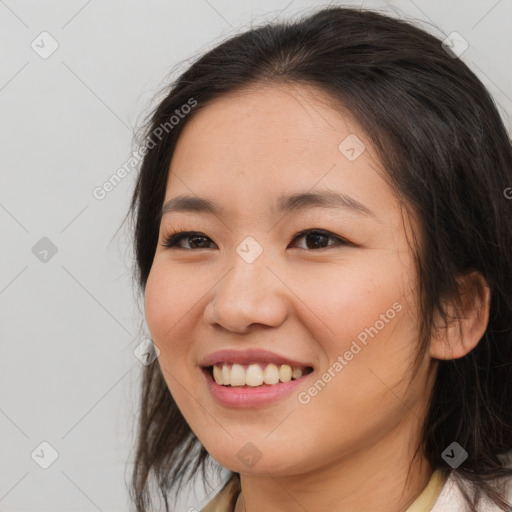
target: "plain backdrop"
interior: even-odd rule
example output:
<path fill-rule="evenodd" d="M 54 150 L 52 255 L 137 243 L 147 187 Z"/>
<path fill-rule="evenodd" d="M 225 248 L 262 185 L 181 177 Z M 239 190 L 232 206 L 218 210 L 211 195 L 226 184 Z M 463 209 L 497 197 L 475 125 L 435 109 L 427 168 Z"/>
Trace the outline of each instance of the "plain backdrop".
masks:
<path fill-rule="evenodd" d="M 289 18 L 327 4 L 304 0 L 212 0 L 158 1 L 70 0 L 66 1 L 0 0 L 0 36 L 2 55 L 0 82 L 1 123 L 0 244 L 1 413 L 0 510 L 13 512 L 130 511 L 127 486 L 130 477 L 141 365 L 134 353 L 147 332 L 132 286 L 132 255 L 128 230 L 120 227 L 127 210 L 136 171 L 131 172 L 101 200 L 92 194 L 131 156 L 133 133 L 151 105 L 151 98 L 194 58 L 227 37 L 266 20 Z M 493 95 L 510 133 L 512 126 L 512 68 L 510 64 L 512 0 L 444 1 L 403 0 L 390 2 L 331 2 L 341 5 L 368 6 L 408 19 L 441 37 L 457 31 L 470 45 L 460 57 L 474 70 Z M 190 486 L 191 493 L 182 493 L 177 511 L 199 510 L 218 488 L 206 496 L 199 487 Z"/>

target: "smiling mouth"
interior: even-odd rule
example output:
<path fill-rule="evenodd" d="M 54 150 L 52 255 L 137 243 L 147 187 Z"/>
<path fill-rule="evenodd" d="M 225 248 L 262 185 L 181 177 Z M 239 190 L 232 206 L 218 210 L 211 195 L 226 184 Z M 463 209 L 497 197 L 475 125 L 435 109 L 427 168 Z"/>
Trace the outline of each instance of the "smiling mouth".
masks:
<path fill-rule="evenodd" d="M 271 386 L 296 380 L 313 372 L 313 367 L 293 367 L 286 364 L 276 365 L 272 363 L 233 364 L 229 363 L 218 363 L 203 369 L 213 381 L 220 385 L 227 387 L 260 387 Z"/>

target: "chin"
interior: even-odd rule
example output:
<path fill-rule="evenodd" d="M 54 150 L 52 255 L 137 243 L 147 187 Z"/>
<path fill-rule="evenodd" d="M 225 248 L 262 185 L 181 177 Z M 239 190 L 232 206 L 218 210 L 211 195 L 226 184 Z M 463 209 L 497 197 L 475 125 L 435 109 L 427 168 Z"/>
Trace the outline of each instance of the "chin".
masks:
<path fill-rule="evenodd" d="M 217 449 L 209 451 L 207 446 L 205 446 L 213 458 L 224 467 L 230 470 L 238 473 L 267 475 L 270 474 L 276 476 L 282 475 L 299 474 L 304 471 L 308 471 L 309 466 L 304 458 L 304 454 L 298 451 L 295 444 L 288 449 L 277 450 L 273 447 L 265 446 L 247 441 L 237 442 L 235 441 L 231 443 L 232 451 L 227 451 L 227 446 L 225 443 L 222 452 Z M 292 458 L 297 456 L 297 461 Z"/>

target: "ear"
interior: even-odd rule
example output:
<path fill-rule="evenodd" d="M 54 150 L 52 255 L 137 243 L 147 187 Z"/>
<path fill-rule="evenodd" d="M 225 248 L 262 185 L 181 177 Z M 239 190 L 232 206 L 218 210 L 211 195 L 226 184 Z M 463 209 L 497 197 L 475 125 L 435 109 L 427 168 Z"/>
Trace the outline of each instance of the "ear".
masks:
<path fill-rule="evenodd" d="M 445 304 L 445 308 L 452 321 L 441 327 L 442 317 L 437 310 L 434 316 L 434 328 L 430 345 L 430 357 L 437 359 L 457 359 L 464 356 L 476 347 L 483 336 L 488 324 L 491 295 L 490 289 L 484 277 L 476 270 L 457 278 L 458 287 L 461 304 L 461 311 L 457 307 L 455 299 Z"/>

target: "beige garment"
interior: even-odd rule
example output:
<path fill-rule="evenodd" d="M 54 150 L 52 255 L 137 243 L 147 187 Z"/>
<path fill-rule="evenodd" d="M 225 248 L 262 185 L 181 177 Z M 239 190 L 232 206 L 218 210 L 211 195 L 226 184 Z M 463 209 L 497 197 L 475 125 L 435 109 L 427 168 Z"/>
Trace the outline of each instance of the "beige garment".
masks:
<path fill-rule="evenodd" d="M 200 512 L 233 512 L 235 507 L 236 501 L 241 489 L 239 476 L 234 474 L 228 480 L 220 492 L 202 508 Z M 421 493 L 405 512 L 430 512 L 443 488 L 446 478 L 440 470 L 433 471 L 433 473 L 427 485 Z"/>

